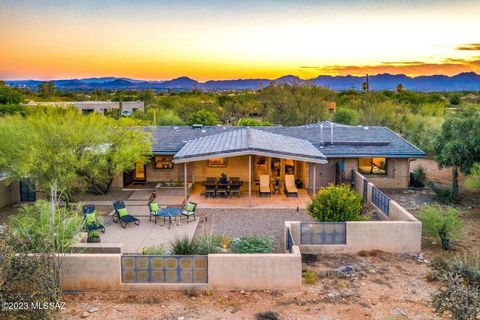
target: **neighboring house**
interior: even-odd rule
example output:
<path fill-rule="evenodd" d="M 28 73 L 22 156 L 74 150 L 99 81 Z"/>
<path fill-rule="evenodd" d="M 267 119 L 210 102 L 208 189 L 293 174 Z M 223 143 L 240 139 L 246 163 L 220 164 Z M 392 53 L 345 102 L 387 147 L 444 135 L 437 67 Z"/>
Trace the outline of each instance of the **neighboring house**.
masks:
<path fill-rule="evenodd" d="M 293 174 L 303 187 L 312 190 L 334 183 L 351 183 L 353 169 L 357 170 L 380 188 L 407 188 L 409 183 L 409 166 L 412 159 L 425 157 L 425 153 L 386 127 L 350 126 L 327 122 L 293 127 L 277 127 L 185 126 L 176 127 L 170 126 L 146 127 L 153 135 L 153 157 L 147 164 L 137 163 L 135 169 L 115 179 L 113 187 L 121 188 L 134 183 L 169 181 L 182 181 L 187 177 L 188 182 L 199 183 L 210 177 L 218 177 L 223 173 L 230 177 L 238 177 L 250 185 L 258 182 L 260 175 L 267 174 L 271 180 L 277 178 L 282 182 L 286 174 Z"/>
<path fill-rule="evenodd" d="M 123 102 L 103 101 L 82 101 L 80 102 L 30 102 L 25 106 L 37 106 L 54 105 L 64 107 L 68 107 L 72 106 L 80 110 L 84 113 L 96 112 L 100 113 L 105 114 L 105 112 L 117 109 L 121 110 L 122 114 L 129 115 L 133 113 L 138 110 L 144 111 L 144 101 L 127 101 Z"/>

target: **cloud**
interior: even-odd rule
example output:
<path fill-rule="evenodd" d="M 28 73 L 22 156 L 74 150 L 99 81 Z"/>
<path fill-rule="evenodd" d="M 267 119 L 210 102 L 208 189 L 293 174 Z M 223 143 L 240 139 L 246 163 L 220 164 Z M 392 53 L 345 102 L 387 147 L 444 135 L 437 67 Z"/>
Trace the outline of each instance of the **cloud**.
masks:
<path fill-rule="evenodd" d="M 465 44 L 461 45 L 454 49 L 457 49 L 455 50 L 468 51 L 480 51 L 480 43 L 471 43 L 469 44 Z"/>
<path fill-rule="evenodd" d="M 353 65 L 338 65 L 316 66 L 305 66 L 301 68 L 327 75 L 353 75 L 376 74 L 388 73 L 393 74 L 405 74 L 410 76 L 431 75 L 437 74 L 454 75 L 463 72 L 470 72 L 472 71 L 480 73 L 480 60 L 478 56 L 470 60 L 466 59 L 448 58 L 444 59 L 444 61 L 437 63 L 430 63 L 419 61 L 382 62 L 376 65 L 365 65 L 361 66 Z"/>
<path fill-rule="evenodd" d="M 420 65 L 425 63 L 421 61 L 388 61 L 386 62 L 381 62 L 381 64 L 388 65 Z"/>

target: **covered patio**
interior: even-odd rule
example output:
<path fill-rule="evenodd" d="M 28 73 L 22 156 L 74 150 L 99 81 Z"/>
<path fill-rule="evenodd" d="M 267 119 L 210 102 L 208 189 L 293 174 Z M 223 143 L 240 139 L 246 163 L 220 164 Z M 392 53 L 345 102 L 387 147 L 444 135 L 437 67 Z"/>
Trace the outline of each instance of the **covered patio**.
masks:
<path fill-rule="evenodd" d="M 185 188 L 184 192 L 185 202 L 190 197 L 190 201 L 197 202 L 201 207 L 206 208 L 258 207 L 263 208 L 305 208 L 310 199 L 305 187 L 316 186 L 315 166 L 313 166 L 313 181 L 309 181 L 309 163 L 322 164 L 327 163 L 325 155 L 312 145 L 309 141 L 247 127 L 236 130 L 198 138 L 188 141 L 180 151 L 173 158 L 174 164 L 183 164 Z M 187 186 L 191 182 L 194 187 L 190 195 Z"/>

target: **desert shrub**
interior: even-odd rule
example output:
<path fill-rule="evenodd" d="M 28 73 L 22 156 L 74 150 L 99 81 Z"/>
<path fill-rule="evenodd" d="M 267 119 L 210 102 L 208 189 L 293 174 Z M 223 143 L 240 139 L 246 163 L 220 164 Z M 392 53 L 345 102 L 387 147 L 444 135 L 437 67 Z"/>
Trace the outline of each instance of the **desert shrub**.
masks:
<path fill-rule="evenodd" d="M 220 247 L 225 249 L 229 248 L 232 242 L 232 238 L 228 236 L 224 235 L 225 236 L 220 236 L 219 241 L 219 245 Z"/>
<path fill-rule="evenodd" d="M 428 185 L 435 195 L 434 194 L 433 200 L 442 204 L 451 204 L 456 202 L 452 190 L 448 187 L 444 187 L 436 185 L 432 182 L 431 181 Z"/>
<path fill-rule="evenodd" d="M 426 206 L 421 209 L 418 217 L 422 224 L 423 233 L 428 236 L 434 238 L 439 237 L 445 250 L 450 250 L 450 240 L 455 240 L 461 235 L 463 228 L 463 224 L 456 209 L 450 208 L 443 209 L 436 206 Z"/>
<path fill-rule="evenodd" d="M 270 237 L 266 236 L 252 236 L 248 237 L 243 237 L 237 240 L 232 241 L 232 252 L 237 253 L 269 253 L 273 252 L 274 248 L 274 240 Z"/>
<path fill-rule="evenodd" d="M 12 235 L 12 241 L 15 241 L 14 246 L 18 251 L 34 253 L 37 252 L 53 251 L 59 253 L 68 252 L 74 236 L 83 228 L 83 223 L 79 208 L 73 207 L 69 209 L 65 208 L 57 208 L 52 216 L 50 203 L 40 200 L 29 206 L 23 206 L 18 214 L 11 216 L 8 223 L 11 229 Z"/>
<path fill-rule="evenodd" d="M 187 236 L 182 237 L 184 238 L 177 238 L 170 242 L 170 251 L 172 255 L 193 255 L 197 253 L 198 247 L 197 242 L 192 239 L 191 239 Z"/>
<path fill-rule="evenodd" d="M 164 255 L 166 254 L 166 250 L 164 246 L 163 245 L 159 245 L 157 246 L 153 246 L 147 247 L 143 249 L 143 254 L 146 255 Z"/>
<path fill-rule="evenodd" d="M 480 251 L 479 253 L 461 258 L 456 257 L 450 261 L 439 263 L 431 267 L 438 273 L 438 279 L 443 282 L 442 286 L 438 292 L 432 296 L 432 300 L 433 306 L 436 312 L 441 315 L 445 314 L 450 316 L 453 320 L 476 320 L 480 315 Z"/>
<path fill-rule="evenodd" d="M 467 188 L 473 191 L 480 191 L 480 162 L 478 162 L 473 165 L 470 175 L 467 178 L 465 183 Z"/>
<path fill-rule="evenodd" d="M 196 251 L 197 249 L 196 254 L 201 255 L 207 255 L 211 253 L 218 253 L 219 249 L 220 242 L 220 238 L 216 236 L 210 235 L 204 235 L 196 240 L 197 246 Z"/>
<path fill-rule="evenodd" d="M 34 205 L 22 207 L 19 213 L 11 217 L 4 234 L 0 239 L 0 301 L 20 301 L 28 303 L 51 303 L 56 304 L 61 301 L 60 277 L 61 259 L 57 259 L 65 252 L 68 252 L 74 237 L 83 227 L 79 208 L 68 209 L 60 208 L 56 205 L 52 206 L 44 201 L 37 201 Z M 2 319 L 50 319 L 54 318 L 55 309 L 31 309 L 25 310 L 2 312 Z"/>
<path fill-rule="evenodd" d="M 344 185 L 337 186 L 331 185 L 325 188 L 321 188 L 307 208 L 308 213 L 314 220 L 322 222 L 333 222 L 356 221 L 366 220 L 367 218 L 361 215 L 362 207 L 362 197 L 348 186 Z"/>
<path fill-rule="evenodd" d="M 306 284 L 313 285 L 317 282 L 317 274 L 314 272 L 310 271 L 306 271 L 303 273 L 303 277 L 304 279 Z"/>

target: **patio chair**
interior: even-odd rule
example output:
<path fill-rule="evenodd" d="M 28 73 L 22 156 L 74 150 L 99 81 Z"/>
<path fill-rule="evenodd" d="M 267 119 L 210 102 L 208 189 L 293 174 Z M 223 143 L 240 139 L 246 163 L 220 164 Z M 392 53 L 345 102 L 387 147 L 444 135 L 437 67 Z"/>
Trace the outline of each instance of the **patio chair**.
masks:
<path fill-rule="evenodd" d="M 206 185 L 205 188 L 205 198 L 207 198 L 209 196 L 215 197 L 216 195 L 216 187 L 213 185 Z"/>
<path fill-rule="evenodd" d="M 103 234 L 104 232 L 105 234 L 105 229 L 104 225 L 99 222 L 96 216 L 95 209 L 95 205 L 84 205 L 82 209 L 84 221 L 85 223 L 85 229 L 88 233 L 89 232 L 97 230 L 101 230 Z"/>
<path fill-rule="evenodd" d="M 277 191 L 280 195 L 281 194 L 280 185 L 280 180 L 277 178 L 275 178 L 273 185 L 273 194 L 276 194 Z"/>
<path fill-rule="evenodd" d="M 298 190 L 295 183 L 295 179 L 294 175 L 285 175 L 285 193 L 287 196 L 288 197 L 291 195 L 298 197 Z"/>
<path fill-rule="evenodd" d="M 235 194 L 239 196 L 240 198 L 240 191 L 241 185 L 239 184 L 232 184 L 230 187 L 230 195 L 231 197 Z"/>
<path fill-rule="evenodd" d="M 260 175 L 259 192 L 261 197 L 263 195 L 267 195 L 270 197 L 271 192 L 270 187 L 270 182 L 269 175 Z"/>
<path fill-rule="evenodd" d="M 226 197 L 228 196 L 227 185 L 228 184 L 223 184 L 219 185 L 216 191 L 216 192 L 218 196 L 222 195 Z"/>
<path fill-rule="evenodd" d="M 139 219 L 131 215 L 129 215 L 127 210 L 123 201 L 117 201 L 112 204 L 115 210 L 115 211 L 112 218 L 115 223 L 119 222 L 119 220 L 122 227 L 122 228 L 126 228 L 127 224 L 134 222 L 138 226 L 140 222 Z"/>
<path fill-rule="evenodd" d="M 195 221 L 196 219 L 196 215 L 197 203 L 192 202 L 188 202 L 184 208 L 181 214 L 182 217 L 186 217 L 187 221 L 187 225 L 189 221 L 189 219 L 192 215 Z"/>
<path fill-rule="evenodd" d="M 154 220 L 154 222 L 157 223 L 157 218 L 158 220 L 160 210 L 165 207 L 163 207 L 161 208 L 157 202 L 155 201 L 150 201 L 148 204 L 150 214 L 149 219 L 150 222 L 153 216 Z M 164 218 L 164 223 L 165 221 L 165 216 Z"/>

